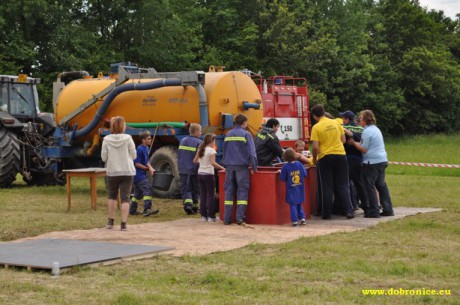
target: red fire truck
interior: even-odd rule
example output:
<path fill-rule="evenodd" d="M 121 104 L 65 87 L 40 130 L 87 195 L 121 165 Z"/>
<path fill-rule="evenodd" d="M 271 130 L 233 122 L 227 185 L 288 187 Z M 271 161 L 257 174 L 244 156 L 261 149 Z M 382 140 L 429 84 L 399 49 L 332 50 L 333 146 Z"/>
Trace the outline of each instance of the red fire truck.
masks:
<path fill-rule="evenodd" d="M 252 77 L 261 92 L 264 110 L 264 121 L 274 117 L 281 123 L 277 135 L 283 147 L 293 147 L 296 140 L 302 140 L 306 142 L 307 146 L 310 137 L 311 125 L 309 107 L 308 90 L 306 78 L 299 78 L 288 76 L 272 76 L 265 80 L 261 75 L 253 74 Z"/>

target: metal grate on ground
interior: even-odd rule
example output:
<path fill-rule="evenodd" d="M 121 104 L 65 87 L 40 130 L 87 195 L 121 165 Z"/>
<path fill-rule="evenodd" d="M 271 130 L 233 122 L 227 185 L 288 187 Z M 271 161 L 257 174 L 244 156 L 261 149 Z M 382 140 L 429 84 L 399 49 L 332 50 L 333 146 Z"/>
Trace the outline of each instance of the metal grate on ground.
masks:
<path fill-rule="evenodd" d="M 126 244 L 75 240 L 57 239 L 39 239 L 20 242 L 16 242 L 0 243 L 0 264 L 6 268 L 11 267 L 24 267 L 28 270 L 40 269 L 51 270 L 54 262 L 58 262 L 61 269 L 84 265 L 111 264 L 125 260 L 132 260 L 146 258 L 155 256 L 162 252 L 173 250 L 173 247 L 157 246 L 150 246 L 134 244 Z"/>

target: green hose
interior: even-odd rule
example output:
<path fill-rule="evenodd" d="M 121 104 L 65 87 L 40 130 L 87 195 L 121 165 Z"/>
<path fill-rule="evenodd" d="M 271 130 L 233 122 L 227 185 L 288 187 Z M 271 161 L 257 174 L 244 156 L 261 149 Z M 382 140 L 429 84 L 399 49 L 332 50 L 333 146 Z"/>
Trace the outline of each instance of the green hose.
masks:
<path fill-rule="evenodd" d="M 126 125 L 131 127 L 140 128 L 152 128 L 165 125 L 168 126 L 176 128 L 184 128 L 186 125 L 186 123 L 182 122 L 147 122 L 145 123 L 127 123 Z"/>

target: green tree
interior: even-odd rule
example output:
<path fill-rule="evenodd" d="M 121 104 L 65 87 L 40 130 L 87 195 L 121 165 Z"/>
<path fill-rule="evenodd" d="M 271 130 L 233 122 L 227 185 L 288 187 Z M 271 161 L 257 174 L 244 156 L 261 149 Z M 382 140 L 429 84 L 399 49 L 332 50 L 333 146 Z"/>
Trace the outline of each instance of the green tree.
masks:
<path fill-rule="evenodd" d="M 259 40 L 259 30 L 257 21 L 264 1 L 224 0 L 213 0 L 211 1 L 202 1 L 203 8 L 206 10 L 206 16 L 203 22 L 203 44 L 202 48 L 203 52 L 200 59 L 201 65 L 205 67 L 212 65 L 224 65 L 228 69 L 236 70 L 245 68 L 254 69 L 258 67 L 257 48 Z"/>
<path fill-rule="evenodd" d="M 38 62 L 38 53 L 36 49 L 37 42 L 44 33 L 41 29 L 41 25 L 44 21 L 46 9 L 46 1 L 23 0 L 25 1 L 13 1 L 5 5 L 0 5 L 0 68 L 4 74 L 17 74 L 22 70 L 28 74 L 33 73 L 33 67 L 37 66 Z"/>
<path fill-rule="evenodd" d="M 192 1 L 178 0 L 173 0 L 157 1 L 152 0 L 145 1 L 137 11 L 133 11 L 131 21 L 135 29 L 128 36 L 131 42 L 126 54 L 128 58 L 144 66 L 154 67 L 159 71 L 169 71 L 184 70 L 194 68 L 197 60 L 197 56 L 200 52 L 202 34 L 201 31 L 201 18 L 203 18 L 203 9 Z"/>
<path fill-rule="evenodd" d="M 394 112 L 391 118 L 396 129 L 392 133 L 402 132 L 421 133 L 435 131 L 446 131 L 455 128 L 448 120 L 458 115 L 458 85 L 450 82 L 457 80 L 459 65 L 453 59 L 446 46 L 446 20 L 433 13 L 427 13 L 425 9 L 421 8 L 418 1 L 400 0 L 389 1 L 385 0 L 379 3 L 376 8 L 370 48 L 375 58 L 380 58 L 380 63 L 389 62 L 389 69 L 383 70 L 390 73 L 390 78 L 387 80 L 379 78 L 389 84 L 390 92 L 394 91 L 398 97 L 403 93 L 404 100 L 393 99 L 396 103 L 390 104 Z"/>
<path fill-rule="evenodd" d="M 407 124 L 406 129 L 412 133 L 437 132 L 448 132 L 459 128 L 459 121 L 458 123 L 460 104 L 460 65 L 452 58 L 452 54 L 446 50 L 438 49 L 432 51 L 425 47 L 416 47 L 406 53 L 401 64 L 401 71 L 404 76 L 402 82 L 405 89 L 405 95 L 410 102 L 408 105 L 409 111 L 405 118 Z"/>
<path fill-rule="evenodd" d="M 335 68 L 331 73 L 333 76 L 333 88 L 332 95 L 338 102 L 339 110 L 352 109 L 356 111 L 368 102 L 367 97 L 370 92 L 370 83 L 375 72 L 375 66 L 372 62 L 371 55 L 368 48 L 369 36 L 369 10 L 372 4 L 368 1 L 362 0 L 355 0 L 345 1 L 337 0 L 329 2 L 332 4 L 329 10 L 329 18 L 337 23 L 334 32 L 335 37 L 338 48 L 337 59 L 337 64 Z"/>
<path fill-rule="evenodd" d="M 320 12 L 318 2 L 324 3 L 328 1 L 297 1 L 276 0 L 267 2 L 265 7 L 261 14 L 260 23 L 260 39 L 258 52 L 262 66 L 261 70 L 268 74 L 284 74 L 296 76 L 306 76 L 308 80 L 311 94 L 310 100 L 311 104 L 321 103 L 326 104 L 327 109 L 337 109 L 340 102 L 335 94 L 335 76 L 340 68 L 339 45 L 338 47 L 335 31 L 337 23 Z"/>
<path fill-rule="evenodd" d="M 304 69 L 305 59 L 302 53 L 304 48 L 306 39 L 305 35 L 310 25 L 308 18 L 308 12 L 305 12 L 305 7 L 302 1 L 275 0 L 266 2 L 265 9 L 260 12 L 260 37 L 258 45 L 258 54 L 261 59 L 261 62 L 265 71 L 280 74 L 287 74 L 297 76 L 300 70 Z"/>

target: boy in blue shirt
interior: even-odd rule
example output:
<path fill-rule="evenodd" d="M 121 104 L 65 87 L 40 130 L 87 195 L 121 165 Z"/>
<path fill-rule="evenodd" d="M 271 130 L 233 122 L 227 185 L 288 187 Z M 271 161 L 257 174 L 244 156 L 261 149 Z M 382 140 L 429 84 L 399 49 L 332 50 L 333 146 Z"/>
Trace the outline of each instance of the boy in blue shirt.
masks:
<path fill-rule="evenodd" d="M 298 161 L 296 161 L 296 152 L 291 148 L 287 148 L 283 154 L 283 159 L 288 162 L 282 166 L 280 177 L 280 180 L 286 182 L 286 201 L 290 206 L 290 215 L 293 226 L 299 226 L 299 219 L 302 226 L 306 224 L 305 214 L 302 205 L 305 199 L 304 183 L 304 179 L 307 175 L 305 167 Z"/>
<path fill-rule="evenodd" d="M 137 148 L 137 156 L 134 161 L 134 165 L 136 169 L 136 174 L 134 177 L 134 195 L 131 202 L 130 209 L 130 215 L 140 215 L 141 213 L 137 211 L 138 203 L 142 198 L 144 202 L 144 210 L 142 214 L 145 217 L 156 214 L 160 211 L 152 209 L 153 190 L 151 185 L 147 179 L 146 173 L 148 172 L 152 177 L 155 171 L 149 161 L 149 151 L 152 138 L 151 137 L 150 132 L 146 131 L 140 134 L 140 138 L 142 142 Z"/>

